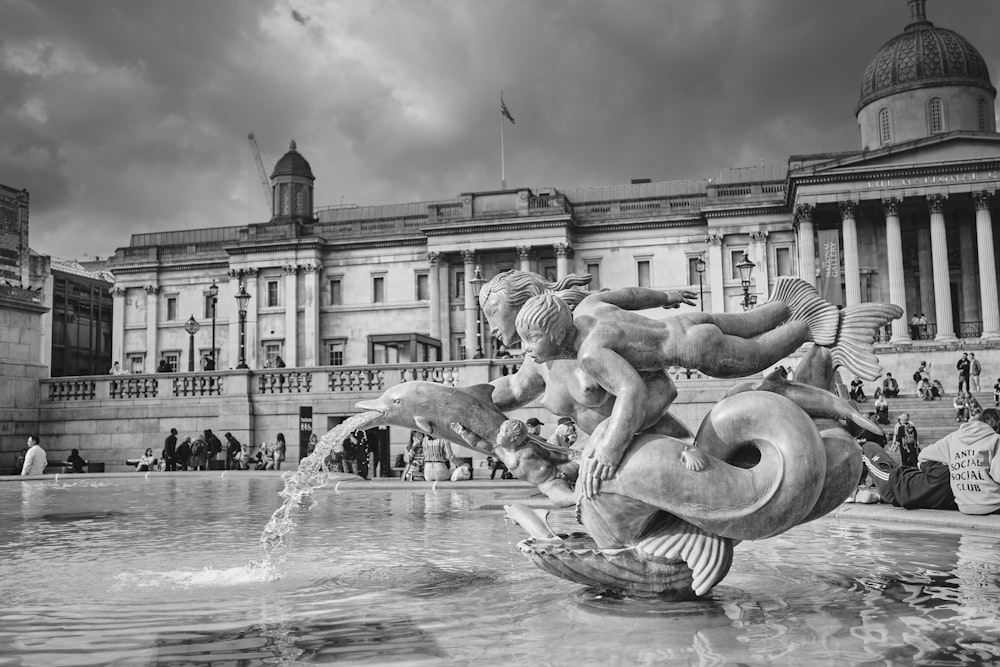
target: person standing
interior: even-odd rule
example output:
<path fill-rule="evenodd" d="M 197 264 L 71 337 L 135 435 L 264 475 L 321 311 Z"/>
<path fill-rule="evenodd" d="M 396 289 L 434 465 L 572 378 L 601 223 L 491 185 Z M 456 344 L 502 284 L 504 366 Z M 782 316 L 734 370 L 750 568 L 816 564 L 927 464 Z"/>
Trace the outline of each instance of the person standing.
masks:
<path fill-rule="evenodd" d="M 193 470 L 207 470 L 207 444 L 203 436 L 199 434 L 191 444 L 191 448 L 190 465 Z"/>
<path fill-rule="evenodd" d="M 121 375 L 125 373 L 118 361 L 115 361 L 109 371 L 109 375 Z"/>
<path fill-rule="evenodd" d="M 186 436 L 176 450 L 176 454 L 175 454 L 177 469 L 183 471 L 187 470 L 188 463 L 191 456 L 192 450 L 191 440 L 190 436 Z"/>
<path fill-rule="evenodd" d="M 28 448 L 22 468 L 21 473 L 22 476 L 31 475 L 39 475 L 43 474 L 45 469 L 48 464 L 46 454 L 44 450 L 40 445 L 39 440 L 34 435 L 29 435 L 27 439 Z"/>
<path fill-rule="evenodd" d="M 916 340 L 920 340 L 921 337 L 920 332 L 920 316 L 915 313 L 912 317 L 909 324 L 910 329 L 910 333 L 911 339 Z"/>
<path fill-rule="evenodd" d="M 901 461 L 904 466 L 917 467 L 917 457 L 919 452 L 918 435 L 917 431 L 913 424 L 909 421 L 910 418 L 908 413 L 902 413 L 897 420 L 897 424 L 894 430 L 893 438 L 891 448 L 899 450 Z"/>
<path fill-rule="evenodd" d="M 171 428 L 169 435 L 165 439 L 162 455 L 166 471 L 176 471 L 177 457 L 176 453 L 177 445 L 177 435 L 178 433 L 176 428 Z"/>
<path fill-rule="evenodd" d="M 241 445 L 231 433 L 227 432 L 224 437 L 227 443 L 226 448 L 226 461 L 225 465 L 227 470 L 238 469 L 239 465 L 239 457 L 241 450 Z"/>
<path fill-rule="evenodd" d="M 960 512 L 965 514 L 982 515 L 1000 512 L 1000 433 L 1000 409 L 986 408 L 979 417 L 961 425 L 957 430 L 926 448 L 920 455 L 921 460 L 938 462 L 949 466 L 951 471 L 950 485 Z"/>
<path fill-rule="evenodd" d="M 206 448 L 206 459 L 208 462 L 215 461 L 218 455 L 223 449 L 222 444 L 218 437 L 213 433 L 211 429 L 206 429 L 204 432 L 204 437 Z"/>
<path fill-rule="evenodd" d="M 975 392 L 981 392 L 980 379 L 982 368 L 980 362 L 976 358 L 974 353 L 970 353 L 970 368 L 971 390 Z"/>
<path fill-rule="evenodd" d="M 958 372 L 958 390 L 960 391 L 964 388 L 965 391 L 969 391 L 971 368 L 971 364 L 967 353 L 963 353 L 962 356 L 956 365 Z"/>
<path fill-rule="evenodd" d="M 276 439 L 274 450 L 274 470 L 280 470 L 281 463 L 285 460 L 287 448 L 284 433 L 278 433 Z"/>

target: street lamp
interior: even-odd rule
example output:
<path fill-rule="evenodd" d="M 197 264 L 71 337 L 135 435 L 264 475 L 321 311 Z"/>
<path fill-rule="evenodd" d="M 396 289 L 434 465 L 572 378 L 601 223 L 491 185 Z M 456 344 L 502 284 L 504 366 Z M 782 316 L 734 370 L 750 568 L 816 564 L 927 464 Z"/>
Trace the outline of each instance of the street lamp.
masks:
<path fill-rule="evenodd" d="M 703 257 L 699 256 L 695 264 L 695 268 L 698 274 L 699 280 L 699 299 L 702 313 L 704 310 L 703 280 L 703 275 L 706 269 L 706 263 Z"/>
<path fill-rule="evenodd" d="M 216 357 L 216 308 L 219 289 L 215 279 L 209 288 L 209 294 L 211 298 L 212 332 L 212 345 L 210 358 L 211 358 L 213 370 L 217 370 L 218 363 Z"/>
<path fill-rule="evenodd" d="M 756 305 L 757 300 L 756 295 L 750 295 L 750 285 L 752 273 L 756 265 L 750 260 L 745 251 L 741 260 L 736 267 L 739 272 L 744 296 L 742 304 L 745 311 Z"/>
<path fill-rule="evenodd" d="M 239 291 L 235 296 L 237 301 L 239 317 L 239 362 L 236 369 L 247 369 L 245 353 L 245 328 L 248 305 L 251 296 L 246 290 L 245 283 L 241 282 L 239 287 Z"/>
<path fill-rule="evenodd" d="M 475 360 L 484 358 L 482 342 L 482 315 L 479 295 L 482 287 L 487 281 L 481 276 L 480 266 L 475 266 L 474 278 L 468 281 L 472 288 L 475 296 L 477 315 L 476 340 L 476 352 L 474 356 Z"/>
<path fill-rule="evenodd" d="M 191 316 L 185 325 L 185 330 L 189 335 L 189 355 L 188 372 L 192 372 L 195 370 L 194 361 L 194 335 L 200 330 L 200 324 L 191 314 Z"/>

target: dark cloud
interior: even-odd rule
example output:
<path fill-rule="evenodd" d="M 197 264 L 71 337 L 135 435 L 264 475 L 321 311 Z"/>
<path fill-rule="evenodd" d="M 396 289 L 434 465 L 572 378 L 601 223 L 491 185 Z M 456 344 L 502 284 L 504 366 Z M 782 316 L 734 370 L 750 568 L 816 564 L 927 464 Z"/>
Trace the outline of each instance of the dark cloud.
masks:
<path fill-rule="evenodd" d="M 156 1 L 112 0 L 7 0 L 0 37 L 0 183 L 32 191 L 32 247 L 55 255 L 107 254 L 140 231 L 241 224 L 264 217 L 263 196 L 245 135 L 252 130 L 272 165 L 294 138 L 317 176 L 317 202 L 373 204 L 444 198 L 499 186 L 499 90 L 518 123 L 505 128 L 507 185 L 602 186 L 642 176 L 659 180 L 712 177 L 723 167 L 785 162 L 790 154 L 854 149 L 859 141 L 853 111 L 864 67 L 881 44 L 901 31 L 909 16 L 905 1 L 668 0 L 515 2 L 270 0 Z M 929 19 L 962 34 L 980 49 L 996 76 L 1000 58 L 992 33 L 1000 18 L 1000 5 L 993 0 L 930 1 Z"/>

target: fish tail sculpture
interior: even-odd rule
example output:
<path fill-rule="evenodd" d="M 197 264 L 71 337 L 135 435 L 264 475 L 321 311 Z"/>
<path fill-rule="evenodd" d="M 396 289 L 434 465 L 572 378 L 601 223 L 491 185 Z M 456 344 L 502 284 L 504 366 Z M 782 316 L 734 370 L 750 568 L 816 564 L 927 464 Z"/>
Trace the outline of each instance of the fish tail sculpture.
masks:
<path fill-rule="evenodd" d="M 864 303 L 852 305 L 842 309 L 824 300 L 812 285 L 798 278 L 782 277 L 776 280 L 770 301 L 784 302 L 790 310 L 792 319 L 806 322 L 809 328 L 811 340 L 818 345 L 830 348 L 834 367 L 842 366 L 863 379 L 872 381 L 881 375 L 882 369 L 873 351 L 875 332 L 892 320 L 902 316 L 902 308 L 893 304 L 877 303 Z"/>

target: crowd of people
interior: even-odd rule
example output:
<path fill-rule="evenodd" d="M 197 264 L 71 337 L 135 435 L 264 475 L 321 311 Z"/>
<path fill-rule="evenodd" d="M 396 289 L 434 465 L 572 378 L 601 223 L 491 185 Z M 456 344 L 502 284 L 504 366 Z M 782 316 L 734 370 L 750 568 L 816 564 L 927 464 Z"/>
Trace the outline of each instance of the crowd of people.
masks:
<path fill-rule="evenodd" d="M 280 470 L 287 454 L 287 445 L 283 433 L 278 433 L 274 442 L 262 441 L 257 449 L 250 443 L 240 443 L 230 432 L 224 433 L 225 445 L 211 429 L 206 429 L 201 433 L 181 439 L 176 428 L 172 428 L 165 440 L 159 459 L 153 457 L 152 449 L 147 449 L 144 455 L 136 461 L 136 471 L 162 470 L 167 471 L 205 470 L 215 467 L 210 462 L 224 461 L 224 470 Z"/>

